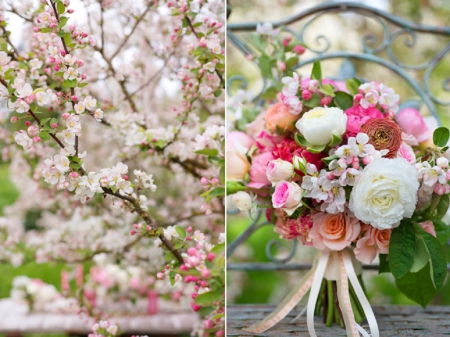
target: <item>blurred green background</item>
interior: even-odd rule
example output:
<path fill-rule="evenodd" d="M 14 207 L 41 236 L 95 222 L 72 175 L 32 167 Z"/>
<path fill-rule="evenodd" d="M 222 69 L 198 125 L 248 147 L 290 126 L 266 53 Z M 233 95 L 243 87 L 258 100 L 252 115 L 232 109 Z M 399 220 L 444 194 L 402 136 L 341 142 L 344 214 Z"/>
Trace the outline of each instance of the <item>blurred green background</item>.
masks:
<path fill-rule="evenodd" d="M 351 14 L 326 14 L 312 22 L 305 34 L 305 43 L 311 47 L 319 49 L 325 47 L 324 39 L 317 38 L 320 34 L 328 37 L 331 42 L 330 51 L 344 50 L 358 52 L 362 52 L 362 41 L 366 35 L 373 34 L 374 44 L 369 46 L 376 49 L 383 39 L 383 30 L 377 19 L 367 19 Z M 279 272 L 253 272 L 228 271 L 228 303 L 277 303 L 287 294 L 293 285 L 303 274 L 299 271 Z M 312 6 L 331 1 L 315 0 L 250 0 L 246 1 L 228 0 L 231 11 L 228 22 L 239 23 L 253 21 L 261 22 L 278 20 L 298 13 Z M 438 26 L 449 25 L 450 9 L 450 0 L 362 0 L 355 1 L 393 13 L 402 18 L 413 22 Z M 402 62 L 409 65 L 419 65 L 429 59 L 450 42 L 450 38 L 417 33 L 415 44 L 409 46 L 413 39 L 406 34 L 401 34 L 394 39 L 391 51 Z M 376 271 L 365 271 L 364 281 L 368 289 L 368 295 L 372 304 L 415 304 L 397 290 L 392 275 L 377 275 Z M 269 261 L 265 254 L 266 244 L 273 239 L 278 239 L 278 234 L 273 231 L 273 226 L 265 226 L 253 234 L 248 241 L 229 258 L 229 262 L 265 262 Z M 248 90 L 255 94 L 259 93 L 262 85 L 261 76 L 257 66 L 248 61 L 242 53 L 228 39 L 227 52 L 227 77 L 242 75 L 249 80 Z M 380 66 L 368 62 L 354 61 L 357 74 L 367 79 L 383 82 L 394 88 L 403 100 L 417 97 L 399 76 Z M 450 56 L 446 56 L 431 73 L 430 82 L 431 92 L 441 99 L 450 101 L 450 94 L 443 89 L 442 84 L 450 72 Z M 251 221 L 248 216 L 238 215 L 229 215 L 227 225 L 228 244 L 247 228 Z M 444 287 L 431 304 L 450 305 L 450 277 L 447 277 Z M 322 71 L 325 77 L 337 75 L 342 61 L 322 61 Z M 314 250 L 300 246 L 293 261 L 311 263 Z M 448 106 L 438 106 L 438 112 L 443 124 L 450 127 L 450 110 Z M 293 244 L 279 239 L 282 247 L 279 251 L 280 256 L 286 256 Z M 422 83 L 425 70 L 406 71 L 415 79 Z M 298 32 L 308 19 L 288 26 Z M 310 69 L 306 65 L 298 72 L 309 76 Z M 390 57 L 385 49 L 377 55 L 385 59 Z M 248 33 L 236 33 L 245 40 L 250 41 Z M 445 246 L 448 261 L 450 261 L 450 246 Z M 302 59 L 312 58 L 313 53 L 307 52 Z M 233 94 L 241 83 L 236 83 L 231 88 Z M 421 112 L 427 115 L 428 111 L 423 106 Z M 397 28 L 390 25 L 391 33 Z"/>

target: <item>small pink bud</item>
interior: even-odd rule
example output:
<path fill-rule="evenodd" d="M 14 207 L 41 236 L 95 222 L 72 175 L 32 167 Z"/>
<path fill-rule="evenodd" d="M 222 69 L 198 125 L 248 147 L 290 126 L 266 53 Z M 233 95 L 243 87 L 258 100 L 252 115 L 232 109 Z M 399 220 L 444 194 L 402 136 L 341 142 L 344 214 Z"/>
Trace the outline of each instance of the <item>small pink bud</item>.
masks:
<path fill-rule="evenodd" d="M 36 33 L 39 32 L 39 28 L 37 27 L 33 27 L 33 31 Z"/>
<path fill-rule="evenodd" d="M 141 226 L 138 224 L 133 224 L 133 226 L 136 230 L 137 229 Z"/>
<path fill-rule="evenodd" d="M 74 31 L 76 27 L 74 25 L 70 25 L 69 28 L 70 32 L 73 32 Z"/>
<path fill-rule="evenodd" d="M 13 115 L 10 119 L 11 124 L 12 123 L 16 123 L 19 119 L 18 117 L 14 116 Z"/>
<path fill-rule="evenodd" d="M 203 323 L 204 328 L 207 329 L 212 329 L 214 327 L 214 323 L 213 321 L 208 319 L 209 320 L 205 320 Z"/>
<path fill-rule="evenodd" d="M 25 124 L 26 126 L 30 126 L 31 124 L 31 122 L 30 121 L 26 121 Z"/>
<path fill-rule="evenodd" d="M 34 137 L 33 140 L 33 142 L 37 142 L 36 143 L 41 141 L 41 138 L 37 136 L 38 137 Z"/>
<path fill-rule="evenodd" d="M 189 233 L 193 232 L 192 231 L 192 228 L 193 227 L 189 226 L 186 231 Z"/>
<path fill-rule="evenodd" d="M 224 337 L 225 335 L 225 331 L 223 330 L 218 330 L 215 335 L 215 337 Z"/>
<path fill-rule="evenodd" d="M 185 271 L 187 271 L 189 268 L 184 264 L 180 266 L 180 270 Z"/>
<path fill-rule="evenodd" d="M 308 101 L 306 100 L 310 100 L 312 96 L 312 93 L 308 90 L 303 90 L 302 93 L 302 99 Z"/>
<path fill-rule="evenodd" d="M 187 252 L 189 256 L 197 256 L 198 254 L 196 249 L 192 247 L 188 249 Z"/>
<path fill-rule="evenodd" d="M 57 65 L 55 65 L 54 68 L 55 71 L 59 71 L 60 69 L 61 68 Z"/>
<path fill-rule="evenodd" d="M 74 96 L 71 96 L 71 100 L 75 102 L 79 100 L 78 99 L 76 95 L 72 95 Z"/>
<path fill-rule="evenodd" d="M 129 180 L 129 177 L 126 175 L 124 175 L 123 178 L 125 180 Z"/>
<path fill-rule="evenodd" d="M 58 124 L 56 123 L 52 123 L 51 126 L 53 128 L 57 128 L 58 126 Z"/>
<path fill-rule="evenodd" d="M 322 98 L 320 103 L 321 103 L 322 106 L 327 106 L 331 103 L 332 99 L 332 97 L 331 96 L 327 96 L 323 98 Z"/>
<path fill-rule="evenodd" d="M 211 178 L 211 183 L 213 186 L 217 186 L 219 183 L 219 179 L 215 178 L 213 178 L 212 180 Z"/>
<path fill-rule="evenodd" d="M 207 186 L 209 185 L 209 181 L 206 177 L 202 177 L 200 180 L 200 181 L 203 186 Z"/>
<path fill-rule="evenodd" d="M 80 175 L 76 172 L 74 170 L 71 174 L 72 179 L 73 178 L 76 178 Z"/>
<path fill-rule="evenodd" d="M 201 272 L 202 279 L 203 278 L 208 279 L 210 276 L 210 270 L 208 269 L 203 269 Z"/>
<path fill-rule="evenodd" d="M 63 119 L 67 120 L 70 116 L 70 114 L 68 113 L 63 113 L 62 116 Z"/>
<path fill-rule="evenodd" d="M 214 260 L 215 256 L 215 254 L 211 252 L 209 254 L 208 252 L 207 259 L 207 260 L 211 262 L 212 261 Z"/>
<path fill-rule="evenodd" d="M 303 55 L 301 54 L 305 53 L 306 49 L 304 46 L 300 45 L 296 45 L 293 49 L 294 52 L 300 55 Z"/>
<path fill-rule="evenodd" d="M 71 14 L 73 14 L 75 10 L 73 9 L 68 9 L 68 13 Z"/>
<path fill-rule="evenodd" d="M 135 230 L 131 230 L 130 234 L 133 235 L 137 234 L 136 233 L 136 231 Z"/>
<path fill-rule="evenodd" d="M 286 69 L 286 63 L 281 61 L 278 61 L 277 64 L 278 69 L 281 71 L 285 71 Z"/>
<path fill-rule="evenodd" d="M 198 294 L 194 292 L 191 293 L 191 298 L 195 300 L 198 296 Z"/>
<path fill-rule="evenodd" d="M 160 272 L 158 273 L 157 274 L 157 278 L 161 280 L 164 279 L 165 274 Z"/>
<path fill-rule="evenodd" d="M 193 310 L 197 312 L 198 311 L 201 309 L 201 306 L 196 304 L 193 302 L 191 302 L 191 307 Z"/>

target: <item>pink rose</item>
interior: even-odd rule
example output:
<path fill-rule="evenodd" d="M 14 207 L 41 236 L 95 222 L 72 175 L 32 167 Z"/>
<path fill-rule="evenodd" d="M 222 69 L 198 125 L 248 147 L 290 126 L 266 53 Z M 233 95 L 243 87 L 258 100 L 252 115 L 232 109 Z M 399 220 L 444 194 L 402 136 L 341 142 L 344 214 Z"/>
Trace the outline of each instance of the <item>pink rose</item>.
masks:
<path fill-rule="evenodd" d="M 369 225 L 363 225 L 362 231 L 364 232 L 364 236 L 358 240 L 356 247 L 354 250 L 355 255 L 358 260 L 364 263 L 369 264 L 375 259 L 377 252 L 381 254 L 389 254 L 389 246 L 390 238 L 392 230 L 388 229 L 380 230 Z"/>
<path fill-rule="evenodd" d="M 416 138 L 419 143 L 427 141 L 431 136 L 431 132 L 425 122 L 419 111 L 413 108 L 407 108 L 397 113 L 396 119 L 401 128 L 405 133 L 410 134 L 416 137 Z"/>
<path fill-rule="evenodd" d="M 278 129 L 284 131 L 293 131 L 295 128 L 295 122 L 299 119 L 299 115 L 294 115 L 289 112 L 289 107 L 280 102 L 268 108 L 265 118 L 267 129 L 273 133 L 275 133 Z"/>
<path fill-rule="evenodd" d="M 246 186 L 253 188 L 259 189 L 271 183 L 267 180 L 266 172 L 268 164 L 271 160 L 275 159 L 271 152 L 266 152 L 261 154 L 254 157 L 253 158 L 250 170 L 250 176 L 251 182 Z M 227 156 L 227 170 L 228 166 L 229 159 Z"/>
<path fill-rule="evenodd" d="M 431 220 L 427 220 L 427 221 L 420 223 L 424 230 L 435 237 L 436 237 L 436 233 L 433 222 Z"/>
<path fill-rule="evenodd" d="M 406 159 L 409 163 L 414 164 L 415 164 L 416 157 L 414 151 L 410 146 L 403 142 L 400 147 L 397 153 L 397 157 Z"/>
<path fill-rule="evenodd" d="M 272 183 L 272 187 L 281 181 L 285 181 L 290 179 L 294 173 L 294 167 L 292 163 L 285 161 L 281 159 L 277 159 L 269 162 L 266 173 L 267 178 Z"/>
<path fill-rule="evenodd" d="M 238 142 L 243 146 L 249 150 L 255 145 L 256 145 L 255 141 L 248 135 L 246 133 L 238 131 L 232 131 L 227 134 L 227 139 L 226 141 L 227 149 L 231 149 L 235 144 L 235 142 Z"/>
<path fill-rule="evenodd" d="M 266 126 L 265 119 L 267 111 L 263 111 L 256 117 L 254 121 L 246 125 L 246 132 L 250 137 L 255 138 L 263 131 L 264 131 Z"/>
<path fill-rule="evenodd" d="M 272 203 L 274 208 L 280 208 L 284 210 L 288 215 L 292 215 L 297 208 L 301 205 L 301 202 L 303 190 L 295 183 L 291 182 L 283 181 L 278 183 L 272 196 Z"/>
<path fill-rule="evenodd" d="M 382 112 L 376 108 L 373 107 L 365 109 L 362 106 L 358 105 L 344 111 L 348 118 L 347 121 L 347 129 L 345 134 L 347 138 L 351 137 L 355 137 L 360 131 L 362 125 L 370 119 L 375 118 L 385 118 Z"/>
<path fill-rule="evenodd" d="M 314 215 L 313 218 L 314 224 L 310 232 L 310 238 L 312 239 L 314 247 L 320 250 L 324 250 L 329 249 L 329 250 L 338 251 L 342 250 L 351 244 L 358 236 L 360 232 L 360 223 L 358 219 L 350 217 L 344 213 L 332 214 L 321 212 Z"/>

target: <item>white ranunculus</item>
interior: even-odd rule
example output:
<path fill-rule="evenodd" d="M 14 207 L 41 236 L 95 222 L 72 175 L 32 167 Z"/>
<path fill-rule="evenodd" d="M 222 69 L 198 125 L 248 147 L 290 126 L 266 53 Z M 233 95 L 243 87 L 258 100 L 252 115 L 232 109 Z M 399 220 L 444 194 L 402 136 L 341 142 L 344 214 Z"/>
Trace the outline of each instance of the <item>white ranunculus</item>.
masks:
<path fill-rule="evenodd" d="M 266 175 L 268 179 L 272 184 L 274 187 L 278 182 L 288 180 L 291 178 L 294 173 L 294 165 L 289 162 L 283 160 L 279 158 L 275 160 L 270 161 L 267 166 Z"/>
<path fill-rule="evenodd" d="M 346 132 L 347 116 L 341 109 L 333 107 L 331 108 L 321 107 L 317 107 L 305 113 L 296 123 L 296 127 L 308 142 L 312 145 L 325 145 L 331 142 L 333 133 L 336 136 L 341 136 Z"/>
<path fill-rule="evenodd" d="M 393 159 L 381 158 L 366 166 L 361 176 L 355 185 L 351 193 L 349 207 L 358 219 L 375 227 L 381 230 L 393 228 L 397 227 L 403 218 L 410 218 L 413 214 L 416 207 L 419 184 L 417 177 L 417 169 L 403 158 L 395 158 Z"/>
<path fill-rule="evenodd" d="M 232 201 L 235 206 L 241 211 L 245 212 L 250 210 L 252 205 L 252 199 L 250 195 L 246 192 L 242 191 L 239 191 L 232 196 Z"/>

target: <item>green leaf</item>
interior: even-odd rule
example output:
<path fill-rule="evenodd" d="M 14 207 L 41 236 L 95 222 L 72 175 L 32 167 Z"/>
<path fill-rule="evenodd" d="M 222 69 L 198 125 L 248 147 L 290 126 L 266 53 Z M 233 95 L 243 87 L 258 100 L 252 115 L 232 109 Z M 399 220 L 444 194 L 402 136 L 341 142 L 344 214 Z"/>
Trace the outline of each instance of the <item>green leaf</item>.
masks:
<path fill-rule="evenodd" d="M 261 96 L 262 99 L 267 100 L 275 99 L 279 91 L 278 89 L 273 86 L 270 87 L 266 89 L 266 90 Z"/>
<path fill-rule="evenodd" d="M 179 226 L 175 226 L 175 229 L 179 236 L 183 239 L 185 239 L 187 235 L 186 230 L 183 228 Z"/>
<path fill-rule="evenodd" d="M 205 307 L 199 308 L 201 309 L 197 312 L 200 316 L 204 317 L 208 315 L 213 311 L 214 311 L 214 307 L 210 306 L 212 307 Z"/>
<path fill-rule="evenodd" d="M 347 79 L 345 80 L 347 91 L 353 96 L 357 94 L 358 93 L 358 89 L 361 84 L 361 82 L 355 78 L 351 78 L 353 79 Z"/>
<path fill-rule="evenodd" d="M 216 255 L 216 257 L 220 255 L 224 252 L 225 248 L 225 244 L 224 243 L 220 244 L 218 244 L 210 251 Z"/>
<path fill-rule="evenodd" d="M 307 147 L 311 145 L 308 142 L 301 134 L 297 133 L 294 136 L 295 141 L 298 145 L 306 148 Z"/>
<path fill-rule="evenodd" d="M 438 194 L 433 192 L 429 208 L 427 213 L 430 217 L 433 214 L 440 202 L 442 196 Z"/>
<path fill-rule="evenodd" d="M 63 14 L 65 11 L 65 7 L 62 1 L 61 1 L 57 3 L 57 11 L 59 15 Z"/>
<path fill-rule="evenodd" d="M 246 189 L 246 187 L 236 181 L 228 180 L 226 186 L 226 191 L 227 195 L 229 195 L 237 193 L 239 191 L 245 191 Z"/>
<path fill-rule="evenodd" d="M 339 135 L 332 134 L 332 139 L 330 143 L 328 144 L 331 148 L 332 147 L 339 145 L 342 141 L 342 137 Z"/>
<path fill-rule="evenodd" d="M 436 237 L 438 241 L 439 241 L 441 245 L 445 245 L 450 239 L 450 226 L 445 223 L 442 221 L 433 221 L 435 230 L 436 232 Z"/>
<path fill-rule="evenodd" d="M 251 35 L 251 36 L 253 43 L 257 50 L 264 53 L 265 52 L 266 44 L 267 43 L 263 42 L 262 38 L 258 33 L 254 32 Z"/>
<path fill-rule="evenodd" d="M 378 272 L 379 274 L 383 273 L 388 272 L 390 273 L 389 262 L 388 258 L 388 254 L 379 254 L 379 259 L 380 263 L 379 264 L 379 268 Z"/>
<path fill-rule="evenodd" d="M 316 79 L 317 81 L 321 82 L 322 78 L 322 74 L 320 61 L 318 59 L 316 60 L 315 60 L 312 71 L 311 76 L 312 79 Z"/>
<path fill-rule="evenodd" d="M 291 57 L 285 62 L 286 66 L 286 70 L 288 70 L 292 68 L 296 65 L 297 65 L 299 61 L 299 57 L 295 56 Z"/>
<path fill-rule="evenodd" d="M 40 140 L 47 140 L 51 138 L 48 132 L 46 131 L 42 131 L 39 133 L 39 137 L 42 139 Z"/>
<path fill-rule="evenodd" d="M 307 151 L 309 151 L 309 152 L 314 154 L 319 153 L 323 151 L 325 149 L 326 145 L 309 145 L 311 146 L 307 147 Z"/>
<path fill-rule="evenodd" d="M 413 264 L 414 258 L 414 252 L 416 236 L 413 224 L 407 220 L 403 220 L 398 227 L 393 229 L 391 236 L 389 247 L 389 266 L 391 271 L 395 278 L 401 278 L 407 274 Z"/>
<path fill-rule="evenodd" d="M 206 199 L 208 203 L 212 198 L 216 197 L 220 197 L 225 195 L 225 188 L 221 187 L 216 187 L 210 192 Z"/>
<path fill-rule="evenodd" d="M 179 242 L 175 244 L 174 247 L 176 249 L 180 249 L 184 246 L 184 242 Z"/>
<path fill-rule="evenodd" d="M 335 93 L 335 96 L 333 100 L 336 106 L 343 110 L 346 110 L 352 107 L 353 105 L 353 97 L 345 92 L 339 91 Z"/>
<path fill-rule="evenodd" d="M 63 82 L 63 86 L 65 87 L 74 88 L 77 86 L 77 80 L 75 79 L 71 80 L 66 80 Z"/>
<path fill-rule="evenodd" d="M 444 217 L 448 210 L 450 203 L 450 201 L 449 194 L 445 194 L 441 196 L 439 204 L 437 205 L 436 212 L 436 218 L 440 220 Z"/>
<path fill-rule="evenodd" d="M 261 70 L 263 77 L 268 78 L 272 78 L 273 76 L 272 71 L 272 67 L 271 60 L 268 56 L 264 55 L 263 55 L 261 56 L 260 56 L 258 60 L 259 60 L 258 65 Z"/>
<path fill-rule="evenodd" d="M 399 279 L 396 279 L 396 284 L 399 290 L 409 298 L 419 304 L 425 308 L 428 303 L 434 298 L 437 293 L 437 291 L 434 286 L 431 277 L 430 264 L 427 264 L 426 266 L 416 273 L 408 273 L 403 277 Z"/>
<path fill-rule="evenodd" d="M 416 230 L 423 241 L 426 248 L 430 257 L 430 269 L 433 283 L 437 291 L 440 291 L 443 285 L 447 272 L 446 256 L 441 245 L 437 239 L 431 234 L 427 232 L 418 224 L 416 224 Z"/>
<path fill-rule="evenodd" d="M 326 84 L 321 87 L 323 88 L 320 88 L 320 92 L 321 92 L 326 95 L 330 96 L 335 97 L 334 86 L 330 84 Z"/>
<path fill-rule="evenodd" d="M 218 97 L 222 94 L 222 90 L 217 90 L 214 92 L 214 96 L 216 97 Z"/>
<path fill-rule="evenodd" d="M 60 16 L 60 23 L 58 24 L 58 28 L 61 29 L 65 26 L 69 19 L 70 18 L 66 17 L 62 16 L 61 18 Z"/>
<path fill-rule="evenodd" d="M 420 236 L 416 236 L 415 248 L 415 252 L 413 264 L 410 271 L 411 273 L 415 273 L 422 269 L 422 268 L 426 266 L 430 258 L 429 255 L 427 248 L 423 240 Z"/>
<path fill-rule="evenodd" d="M 220 172 L 220 181 L 222 185 L 225 185 L 226 177 L 225 172 L 226 174 L 226 170 L 225 166 L 222 166 Z"/>
<path fill-rule="evenodd" d="M 320 100 L 321 100 L 320 96 L 316 93 L 314 93 L 309 100 L 304 100 L 302 101 L 303 105 L 312 108 L 314 108 L 320 105 Z"/>
<path fill-rule="evenodd" d="M 213 291 L 202 294 L 197 297 L 194 302 L 197 304 L 201 305 L 210 304 L 223 298 L 223 291 L 221 290 L 215 290 L 217 291 Z"/>
<path fill-rule="evenodd" d="M 449 140 L 450 136 L 450 130 L 445 127 L 440 127 L 436 129 L 433 134 L 433 141 L 435 145 L 439 147 L 443 147 L 446 146 Z"/>
<path fill-rule="evenodd" d="M 337 155 L 333 155 L 331 156 L 327 156 L 329 157 L 322 158 L 322 162 L 326 164 L 328 166 L 330 163 L 332 161 L 339 158 Z"/>
<path fill-rule="evenodd" d="M 38 30 L 40 31 L 38 32 L 44 33 L 48 33 L 52 31 L 50 28 L 42 28 Z"/>
<path fill-rule="evenodd" d="M 208 156 L 217 156 L 219 152 L 218 151 L 217 149 L 202 149 L 204 150 L 199 150 L 195 151 L 195 153 Z"/>

